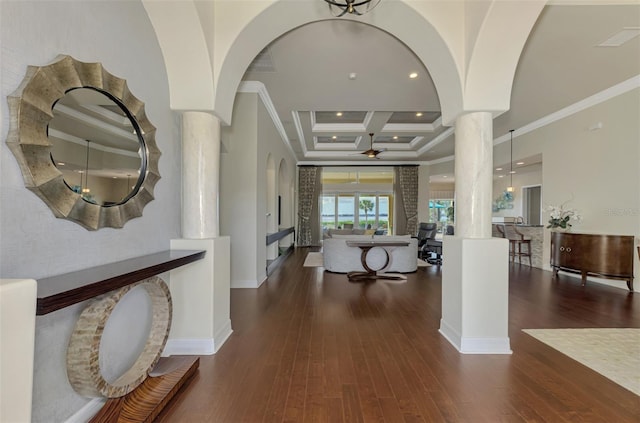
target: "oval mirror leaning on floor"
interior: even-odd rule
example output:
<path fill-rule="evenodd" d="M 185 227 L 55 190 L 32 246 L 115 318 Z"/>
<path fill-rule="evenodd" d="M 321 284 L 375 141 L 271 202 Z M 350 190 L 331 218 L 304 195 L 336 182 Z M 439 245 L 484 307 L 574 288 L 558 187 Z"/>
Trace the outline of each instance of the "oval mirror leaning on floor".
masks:
<path fill-rule="evenodd" d="M 50 208 L 55 216 L 73 221 L 92 231 L 106 226 L 120 228 L 130 219 L 140 216 L 145 205 L 153 199 L 153 189 L 160 177 L 158 170 L 159 151 L 155 141 L 155 128 L 146 117 L 143 103 L 128 90 L 126 81 L 107 72 L 100 63 L 79 62 L 70 56 L 59 56 L 54 63 L 43 67 L 29 66 L 26 75 L 19 88 L 8 97 L 11 118 L 7 143 L 18 162 L 27 187 L 42 199 Z"/>

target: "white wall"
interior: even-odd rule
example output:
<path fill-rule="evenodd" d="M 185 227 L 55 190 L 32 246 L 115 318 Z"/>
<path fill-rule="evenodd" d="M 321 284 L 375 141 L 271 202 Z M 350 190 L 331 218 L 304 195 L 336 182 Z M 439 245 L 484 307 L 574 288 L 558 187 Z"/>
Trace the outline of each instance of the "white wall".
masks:
<path fill-rule="evenodd" d="M 232 126 L 222 128 L 221 135 L 227 151 L 221 154 L 220 181 L 220 233 L 231 237 L 231 287 L 256 287 L 259 282 L 256 270 L 257 256 L 256 244 L 259 218 L 264 218 L 264 214 L 258 216 L 256 203 L 258 188 L 257 115 L 258 99 L 256 95 L 239 93 L 234 105 Z"/>
<path fill-rule="evenodd" d="M 0 36 L 2 47 L 0 60 L 2 73 L 1 129 L 2 139 L 6 139 L 9 118 L 6 97 L 17 88 L 24 76 L 28 65 L 47 65 L 59 54 L 69 54 L 81 61 L 102 63 L 109 72 L 126 79 L 131 92 L 145 102 L 146 115 L 157 128 L 156 138 L 162 154 L 159 165 L 162 178 L 155 187 L 155 199 L 145 207 L 142 217 L 131 220 L 121 229 L 108 228 L 91 232 L 72 222 L 55 218 L 47 206 L 25 187 L 17 162 L 3 141 L 0 146 L 0 276 L 6 278 L 41 278 L 168 249 L 170 239 L 180 236 L 180 157 L 179 128 L 169 107 L 167 79 L 162 55 L 144 9 L 139 2 L 119 2 L 17 1 L 0 3 Z M 37 318 L 33 407 L 33 422 L 64 421 L 88 401 L 74 392 L 67 380 L 65 358 L 68 337 L 82 306 L 77 305 Z M 131 319 L 142 318 L 146 313 L 135 306 L 123 311 Z M 122 345 L 132 343 L 130 339 L 122 339 Z"/>
<path fill-rule="evenodd" d="M 270 219 L 273 225 L 273 231 L 277 230 L 277 196 L 280 191 L 283 196 L 288 194 L 281 191 L 279 187 L 280 182 L 277 174 L 282 160 L 286 160 L 288 169 L 295 169 L 296 161 L 283 141 L 262 101 L 258 101 L 257 117 L 258 129 L 257 135 L 258 139 L 258 181 L 257 210 L 258 216 L 266 216 L 267 211 L 271 213 Z M 267 227 L 267 222 L 265 218 L 258 223 L 264 222 L 262 227 L 258 227 L 256 243 L 258 252 L 257 259 L 257 273 L 259 278 L 266 279 L 266 261 L 267 257 L 266 234 L 272 230 Z M 266 195 L 271 191 L 267 189 L 267 159 L 268 155 L 275 164 L 273 179 L 276 185 L 275 190 L 272 191 L 273 198 L 267 200 Z M 292 172 L 289 172 L 289 186 L 294 184 Z M 273 210 L 268 210 L 268 204 L 273 205 Z M 277 253 L 277 242 L 275 246 Z"/>
<path fill-rule="evenodd" d="M 267 248 L 266 244 L 268 203 L 267 198 L 267 160 L 270 155 L 277 167 L 283 158 L 287 161 L 290 169 L 295 169 L 295 160 L 283 142 L 273 123 L 269 114 L 257 94 L 251 93 L 238 93 L 234 105 L 232 126 L 222 129 L 222 138 L 227 151 L 221 155 L 221 206 L 220 220 L 221 234 L 231 236 L 231 288 L 256 288 L 266 279 L 266 270 Z M 278 189 L 274 189 L 272 195 L 277 195 Z"/>
<path fill-rule="evenodd" d="M 567 206 L 575 208 L 583 215 L 583 222 L 573 225 L 572 232 L 625 235 L 635 235 L 637 246 L 640 236 L 640 127 L 637 120 L 640 115 L 640 89 L 635 89 L 522 136 L 522 141 L 541 145 L 543 157 L 542 184 L 542 205 L 557 205 L 567 202 Z M 549 230 L 545 230 L 543 262 L 548 267 L 550 245 Z M 640 262 L 635 251 L 635 290 L 639 291 Z M 624 282 L 608 281 L 607 284 L 626 290 Z M 602 129 L 593 131 L 588 129 L 598 122 L 602 122 Z M 544 223 L 549 219 L 546 212 L 542 218 Z"/>

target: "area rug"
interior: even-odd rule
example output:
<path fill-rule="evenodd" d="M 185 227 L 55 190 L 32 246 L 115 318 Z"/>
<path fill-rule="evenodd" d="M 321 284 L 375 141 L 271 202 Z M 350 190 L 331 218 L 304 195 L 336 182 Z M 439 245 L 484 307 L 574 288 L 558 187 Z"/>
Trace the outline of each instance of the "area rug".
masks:
<path fill-rule="evenodd" d="M 303 267 L 323 267 L 323 256 L 322 252 L 308 252 L 304 262 Z M 423 260 L 417 258 L 417 263 L 418 267 L 428 267 L 432 265 Z"/>
<path fill-rule="evenodd" d="M 636 394 L 640 396 L 640 329 L 620 328 L 616 329 L 602 328 L 588 329 L 523 329 L 524 332 L 595 371 Z"/>

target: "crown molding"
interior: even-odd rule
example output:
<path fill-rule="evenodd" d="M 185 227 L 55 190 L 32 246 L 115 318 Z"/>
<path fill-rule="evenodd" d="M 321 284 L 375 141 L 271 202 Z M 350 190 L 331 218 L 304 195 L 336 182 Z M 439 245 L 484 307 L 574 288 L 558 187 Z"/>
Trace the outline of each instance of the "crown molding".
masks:
<path fill-rule="evenodd" d="M 304 133 L 300 119 L 299 112 L 295 111 L 291 111 L 293 121 L 298 137 L 299 142 L 301 146 L 303 157 L 307 155 L 306 139 L 305 141 Z M 297 160 L 297 154 L 296 157 Z"/>
<path fill-rule="evenodd" d="M 417 151 L 418 155 L 424 154 L 425 153 L 444 141 L 455 131 L 455 127 L 449 127 L 435 138 L 426 144 Z"/>
<path fill-rule="evenodd" d="M 388 123 L 383 126 L 381 133 L 403 133 L 410 132 L 408 133 L 423 132 L 432 132 L 438 127 L 433 124 L 418 124 L 396 123 Z"/>
<path fill-rule="evenodd" d="M 610 99 L 635 89 L 640 88 L 640 74 L 622 82 L 566 107 L 521 127 L 515 130 L 513 134 L 514 138 L 525 134 L 577 113 L 606 101 Z M 500 137 L 494 139 L 493 146 L 498 145 L 511 139 L 508 133 Z"/>
<path fill-rule="evenodd" d="M 278 114 L 265 86 L 261 81 L 242 81 L 239 86 L 237 91 L 244 93 L 257 93 L 272 120 L 273 124 L 280 135 L 283 142 L 288 148 L 293 156 L 293 157 L 297 157 Z"/>
<path fill-rule="evenodd" d="M 441 163 L 449 162 L 454 160 L 454 155 L 450 155 L 442 158 L 436 159 L 429 161 L 423 162 L 423 164 L 432 165 L 438 164 Z"/>

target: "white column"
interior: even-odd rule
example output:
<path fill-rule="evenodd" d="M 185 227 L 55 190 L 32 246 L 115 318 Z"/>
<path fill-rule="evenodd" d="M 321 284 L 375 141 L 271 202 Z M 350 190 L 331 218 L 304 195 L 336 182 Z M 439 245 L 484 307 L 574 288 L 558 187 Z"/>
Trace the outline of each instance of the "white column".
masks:
<path fill-rule="evenodd" d="M 462 353 L 477 354 L 511 354 L 508 332 L 508 243 L 506 239 L 491 238 L 492 152 L 492 123 L 491 114 L 487 112 L 474 112 L 459 117 L 456 122 L 455 159 L 455 236 L 445 236 L 443 242 L 442 293 L 442 315 L 439 332 Z"/>
<path fill-rule="evenodd" d="M 493 130 L 491 112 L 476 112 L 460 116 L 456 121 L 455 138 L 455 234 L 464 238 L 490 238 L 492 233 L 491 222 L 492 213 L 491 202 L 493 178 Z"/>
<path fill-rule="evenodd" d="M 182 178 L 183 182 L 182 205 L 182 234 L 185 239 L 200 239 L 213 238 L 219 236 L 219 212 L 218 208 L 219 194 L 220 148 L 220 122 L 214 115 L 204 112 L 189 111 L 182 114 Z"/>
<path fill-rule="evenodd" d="M 230 317 L 230 237 L 219 236 L 219 205 L 220 141 L 220 121 L 210 113 L 190 111 L 182 113 L 182 138 L 183 148 L 182 171 L 183 183 L 182 228 L 183 239 L 171 240 L 170 249 L 205 250 L 205 258 L 170 272 L 170 288 L 173 300 L 173 323 L 164 354 L 199 355 L 213 354 L 219 349 L 232 332 Z"/>

